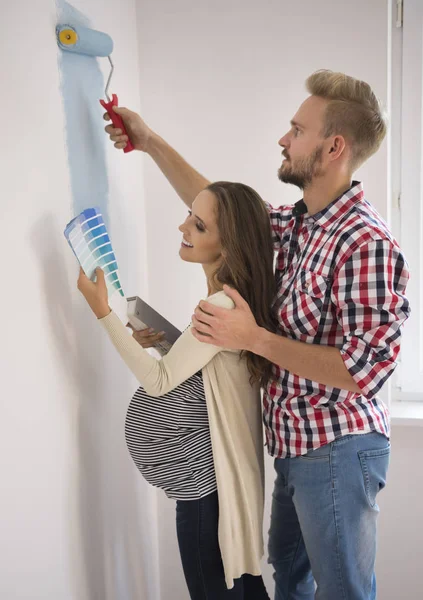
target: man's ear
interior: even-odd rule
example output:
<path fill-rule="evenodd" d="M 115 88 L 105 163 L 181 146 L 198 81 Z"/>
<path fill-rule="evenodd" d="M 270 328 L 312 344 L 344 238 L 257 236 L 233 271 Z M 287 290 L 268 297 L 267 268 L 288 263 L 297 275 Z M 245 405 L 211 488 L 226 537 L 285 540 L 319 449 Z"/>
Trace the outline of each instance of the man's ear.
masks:
<path fill-rule="evenodd" d="M 330 160 L 335 160 L 339 158 L 345 150 L 346 146 L 345 138 L 341 135 L 337 135 L 332 138 L 330 147 L 328 153 L 330 156 Z"/>

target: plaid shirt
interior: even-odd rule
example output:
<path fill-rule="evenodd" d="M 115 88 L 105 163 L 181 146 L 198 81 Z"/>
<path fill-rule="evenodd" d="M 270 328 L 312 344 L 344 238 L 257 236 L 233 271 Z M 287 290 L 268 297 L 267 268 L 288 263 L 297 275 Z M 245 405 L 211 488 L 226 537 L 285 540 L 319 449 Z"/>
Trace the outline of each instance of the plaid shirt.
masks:
<path fill-rule="evenodd" d="M 361 390 L 360 394 L 321 384 L 298 376 L 274 365 L 271 378 L 264 393 L 264 421 L 269 454 L 277 457 L 298 456 L 347 434 L 374 431 L 389 436 L 389 416 L 387 408 L 376 395 L 395 368 L 400 344 L 401 326 L 409 314 L 409 303 L 404 295 L 408 277 L 407 265 L 398 245 L 380 216 L 366 200 L 360 182 L 354 182 L 350 189 L 320 212 L 312 216 L 307 213 L 296 216 L 292 206 L 275 209 L 268 205 L 272 225 L 274 248 L 278 253 L 276 264 L 277 296 L 275 302 L 280 334 L 305 343 L 338 347 L 346 367 Z M 295 207 L 305 206 L 301 200 Z"/>

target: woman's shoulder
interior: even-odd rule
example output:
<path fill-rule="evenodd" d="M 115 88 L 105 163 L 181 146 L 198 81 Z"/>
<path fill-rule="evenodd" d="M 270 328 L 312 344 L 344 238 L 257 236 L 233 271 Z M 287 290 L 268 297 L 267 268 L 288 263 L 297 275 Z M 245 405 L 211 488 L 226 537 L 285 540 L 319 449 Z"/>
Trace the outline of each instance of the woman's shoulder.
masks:
<path fill-rule="evenodd" d="M 235 305 L 232 299 L 228 297 L 223 290 L 218 292 L 207 297 L 206 301 L 214 305 L 225 308 L 230 309 L 234 309 Z"/>

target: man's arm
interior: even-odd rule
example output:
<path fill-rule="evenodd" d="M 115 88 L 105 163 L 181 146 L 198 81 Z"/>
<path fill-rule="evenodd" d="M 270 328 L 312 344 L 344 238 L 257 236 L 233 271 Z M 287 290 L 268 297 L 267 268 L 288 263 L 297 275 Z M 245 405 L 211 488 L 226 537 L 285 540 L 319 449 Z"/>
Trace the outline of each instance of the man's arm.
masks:
<path fill-rule="evenodd" d="M 354 392 L 360 394 L 360 389 L 346 368 L 340 352 L 337 348 L 310 344 L 289 339 L 270 332 L 263 328 L 258 326 L 247 303 L 235 289 L 224 286 L 225 293 L 235 302 L 235 310 L 229 311 L 210 305 L 204 301 L 200 302 L 192 319 L 193 328 L 192 333 L 198 340 L 226 348 L 247 350 L 264 357 L 281 368 L 301 377 L 326 385 Z"/>
<path fill-rule="evenodd" d="M 325 385 L 361 394 L 360 388 L 347 369 L 338 349 L 333 347 L 310 344 L 289 339 L 269 332 L 263 328 L 259 328 L 252 339 L 250 351 L 266 358 L 271 362 L 288 371 L 300 377 Z"/>
<path fill-rule="evenodd" d="M 195 198 L 210 182 L 192 167 L 168 144 L 163 139 L 150 129 L 137 113 L 122 107 L 114 107 L 115 112 L 121 116 L 134 148 L 150 155 L 177 193 L 187 206 L 191 207 Z M 113 125 L 108 125 L 105 129 L 117 149 L 125 149 L 128 138 L 126 135 L 122 135 L 122 131 L 113 127 Z M 103 117 L 107 121 L 111 120 L 107 113 Z"/>
<path fill-rule="evenodd" d="M 146 152 L 150 155 L 184 203 L 190 208 L 198 193 L 204 189 L 210 182 L 191 166 L 186 162 L 184 158 L 180 155 L 164 140 L 159 136 L 153 132 L 149 139 Z"/>
<path fill-rule="evenodd" d="M 336 317 L 344 333 L 344 342 L 341 349 L 291 340 L 266 331 L 258 326 L 247 303 L 235 290 L 225 286 L 225 291 L 235 303 L 235 309 L 229 313 L 203 302 L 197 308 L 193 319 L 194 335 L 205 342 L 228 348 L 246 349 L 263 356 L 283 368 L 298 376 L 326 385 L 360 393 L 367 398 L 374 398 L 395 368 L 397 356 L 400 348 L 401 326 L 409 316 L 410 308 L 405 293 L 408 276 L 408 269 L 404 258 L 398 247 L 387 239 L 375 239 L 358 247 L 340 267 L 335 275 L 331 293 L 332 302 L 336 309 Z M 200 336 L 202 331 L 211 337 Z"/>

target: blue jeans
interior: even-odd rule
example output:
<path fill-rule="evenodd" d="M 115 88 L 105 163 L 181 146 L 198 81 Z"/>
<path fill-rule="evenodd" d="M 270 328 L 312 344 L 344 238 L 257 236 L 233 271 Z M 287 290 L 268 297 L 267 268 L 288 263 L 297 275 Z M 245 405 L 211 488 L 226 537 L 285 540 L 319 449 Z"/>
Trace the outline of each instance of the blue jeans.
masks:
<path fill-rule="evenodd" d="M 240 578 L 235 580 L 234 587 L 228 590 L 226 586 L 223 567 L 218 539 L 218 500 L 217 491 L 199 500 L 177 501 L 176 512 L 177 536 L 184 573 L 191 600 L 270 600 L 261 576 L 244 575 Z"/>
<path fill-rule="evenodd" d="M 276 478 L 273 496 L 269 542 L 269 562 L 274 566 L 275 600 L 376 600 L 376 584 L 374 572 L 376 545 L 376 523 L 379 510 L 376 500 L 377 494 L 385 485 L 389 461 L 390 447 L 389 441 L 381 434 L 373 432 L 361 435 L 347 435 L 300 457 L 275 459 Z"/>

